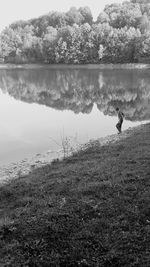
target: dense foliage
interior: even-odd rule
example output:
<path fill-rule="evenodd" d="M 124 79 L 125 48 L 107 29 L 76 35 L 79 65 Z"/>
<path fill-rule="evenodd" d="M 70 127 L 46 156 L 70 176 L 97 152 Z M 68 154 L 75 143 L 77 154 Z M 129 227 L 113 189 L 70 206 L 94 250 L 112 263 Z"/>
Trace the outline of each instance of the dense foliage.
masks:
<path fill-rule="evenodd" d="M 78 9 L 73 6 L 67 13 L 56 12 L 52 12 L 38 18 L 27 21 L 20 21 L 13 23 L 2 32 L 0 36 L 0 55 L 5 58 L 5 61 L 18 63 L 33 62 L 62 63 L 74 63 L 79 64 L 109 62 L 107 63 L 130 62 L 138 62 L 150 60 L 150 0 L 132 0 L 129 2 L 124 2 L 121 4 L 115 4 L 107 5 L 104 9 L 104 11 L 99 14 L 96 21 L 93 21 L 91 10 L 87 7 L 82 7 Z"/>

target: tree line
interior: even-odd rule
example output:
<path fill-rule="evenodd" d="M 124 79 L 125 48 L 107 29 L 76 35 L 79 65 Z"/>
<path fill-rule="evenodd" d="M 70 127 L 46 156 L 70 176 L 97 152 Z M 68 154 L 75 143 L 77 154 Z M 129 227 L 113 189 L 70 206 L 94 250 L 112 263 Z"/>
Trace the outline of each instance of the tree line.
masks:
<path fill-rule="evenodd" d="M 150 60 L 150 0 L 131 0 L 130 2 L 126 1 L 121 4 L 116 4 L 106 5 L 103 11 L 98 16 L 95 22 L 89 7 L 82 7 L 78 9 L 73 6 L 67 13 L 59 12 L 51 12 L 38 18 L 25 21 L 18 21 L 13 23 L 4 29 L 0 35 L 0 56 L 4 58 L 6 62 L 21 63 L 37 62 L 54 63 L 78 64 L 97 63 L 125 63 L 145 61 Z"/>

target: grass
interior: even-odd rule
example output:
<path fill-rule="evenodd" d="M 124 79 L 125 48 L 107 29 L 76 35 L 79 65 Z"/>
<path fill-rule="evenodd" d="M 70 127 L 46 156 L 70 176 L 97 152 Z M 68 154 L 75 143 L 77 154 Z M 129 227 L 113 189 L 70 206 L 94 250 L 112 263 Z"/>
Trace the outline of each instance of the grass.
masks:
<path fill-rule="evenodd" d="M 133 266 L 146 267 L 150 266 L 150 133 L 150 123 L 135 129 L 125 138 L 108 145 L 100 146 L 98 142 L 88 147 L 85 151 L 81 151 L 62 161 L 55 161 L 51 164 L 33 171 L 28 176 L 22 177 L 0 188 L 0 266 L 22 267 L 38 267 L 42 266 L 59 267 L 65 267 L 88 266 L 92 267 L 127 266 L 125 267 Z"/>

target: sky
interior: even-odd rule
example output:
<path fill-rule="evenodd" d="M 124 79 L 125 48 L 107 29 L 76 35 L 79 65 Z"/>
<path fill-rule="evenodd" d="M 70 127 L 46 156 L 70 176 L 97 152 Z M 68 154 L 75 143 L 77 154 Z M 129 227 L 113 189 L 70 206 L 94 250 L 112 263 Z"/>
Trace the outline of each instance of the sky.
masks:
<path fill-rule="evenodd" d="M 18 20 L 27 20 L 29 19 L 38 17 L 47 13 L 51 11 L 60 11 L 65 12 L 67 11 L 73 6 L 78 8 L 82 6 L 87 6 L 91 9 L 94 19 L 96 19 L 100 12 L 104 9 L 105 5 L 113 3 L 121 3 L 124 1 L 122 0 L 0 0 L 0 31 L 1 31 L 10 24 Z"/>

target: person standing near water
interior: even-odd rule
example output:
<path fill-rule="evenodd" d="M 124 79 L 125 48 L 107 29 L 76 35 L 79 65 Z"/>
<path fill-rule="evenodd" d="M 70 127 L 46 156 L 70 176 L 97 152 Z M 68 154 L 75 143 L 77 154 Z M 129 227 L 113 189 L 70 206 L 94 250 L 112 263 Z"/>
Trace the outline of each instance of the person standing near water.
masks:
<path fill-rule="evenodd" d="M 124 113 L 120 111 L 121 110 L 117 107 L 116 109 L 118 116 L 119 121 L 118 122 L 116 125 L 117 131 L 118 129 L 118 133 L 119 135 L 122 131 L 121 130 L 124 117 Z"/>

